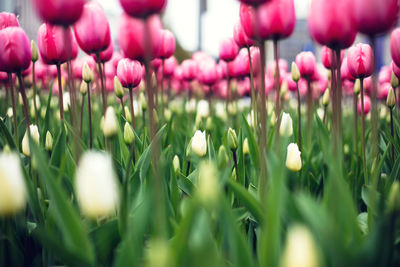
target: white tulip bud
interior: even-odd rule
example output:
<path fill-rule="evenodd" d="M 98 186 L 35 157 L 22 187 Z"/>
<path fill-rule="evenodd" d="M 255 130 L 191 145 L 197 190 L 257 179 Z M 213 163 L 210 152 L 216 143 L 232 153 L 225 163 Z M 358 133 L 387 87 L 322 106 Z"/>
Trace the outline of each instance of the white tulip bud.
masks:
<path fill-rule="evenodd" d="M 134 142 L 135 136 L 132 129 L 127 121 L 124 126 L 124 141 L 127 145 L 131 145 Z"/>
<path fill-rule="evenodd" d="M 25 181 L 22 172 L 19 159 L 16 153 L 0 153 L 0 216 L 7 215 L 11 215 L 23 209 L 26 205 L 27 193 Z"/>
<path fill-rule="evenodd" d="M 197 130 L 192 138 L 191 147 L 191 149 L 197 156 L 202 157 L 206 155 L 207 149 L 207 145 L 205 131 L 201 132 L 202 131 Z"/>
<path fill-rule="evenodd" d="M 70 103 L 70 96 L 69 92 L 65 92 L 63 95 L 63 108 L 66 113 L 69 109 Z"/>
<path fill-rule="evenodd" d="M 36 44 L 32 39 L 31 41 L 31 60 L 32 62 L 36 62 L 38 60 L 39 56 L 38 52 L 38 48 Z"/>
<path fill-rule="evenodd" d="M 313 237 L 307 228 L 303 226 L 297 225 L 290 228 L 288 232 L 287 239 L 282 261 L 282 267 L 315 267 L 319 266 L 318 255 L 316 246 Z"/>
<path fill-rule="evenodd" d="M 199 116 L 201 118 L 205 118 L 209 116 L 209 105 L 207 101 L 205 100 L 201 100 L 198 102 L 197 109 L 197 116 Z"/>
<path fill-rule="evenodd" d="M 82 76 L 83 80 L 87 83 L 92 83 L 94 80 L 94 74 L 93 72 L 89 67 L 87 63 L 84 63 L 82 70 Z"/>
<path fill-rule="evenodd" d="M 246 137 L 243 143 L 243 154 L 245 155 L 249 154 L 249 149 L 248 140 Z"/>
<path fill-rule="evenodd" d="M 147 110 L 147 101 L 145 96 L 143 92 L 142 91 L 139 95 L 139 99 L 140 105 L 143 111 Z"/>
<path fill-rule="evenodd" d="M 126 106 L 124 106 L 125 114 L 125 118 L 127 122 L 131 123 L 132 121 L 132 117 L 130 111 L 130 109 Z"/>
<path fill-rule="evenodd" d="M 225 105 L 222 103 L 218 102 L 215 106 L 215 115 L 220 119 L 223 121 L 226 121 L 227 119 L 227 115 Z"/>
<path fill-rule="evenodd" d="M 227 135 L 227 139 L 228 147 L 232 150 L 236 150 L 238 146 L 238 139 L 235 130 L 229 127 Z"/>
<path fill-rule="evenodd" d="M 180 161 L 178 156 L 176 154 L 173 159 L 173 169 L 175 173 L 178 173 L 180 170 Z"/>
<path fill-rule="evenodd" d="M 82 95 L 86 95 L 86 94 L 88 91 L 88 84 L 84 81 L 82 81 L 80 87 L 80 92 Z"/>
<path fill-rule="evenodd" d="M 30 150 L 29 143 L 28 132 L 26 131 L 24 136 L 22 140 L 22 151 L 25 156 L 29 157 L 30 155 Z M 31 138 L 36 142 L 39 143 L 39 139 L 40 137 L 38 129 L 39 128 L 35 125 L 30 125 L 29 129 L 30 131 Z"/>
<path fill-rule="evenodd" d="M 46 134 L 45 145 L 45 149 L 48 151 L 52 151 L 53 145 L 53 139 L 51 134 L 48 130 Z"/>
<path fill-rule="evenodd" d="M 186 112 L 190 114 L 194 112 L 196 108 L 196 103 L 195 99 L 190 99 L 190 100 L 186 102 L 185 107 Z"/>
<path fill-rule="evenodd" d="M 164 112 L 164 117 L 166 121 L 170 121 L 172 116 L 172 113 L 170 109 L 165 109 Z"/>
<path fill-rule="evenodd" d="M 117 180 L 112 164 L 112 159 L 108 154 L 94 151 L 84 153 L 80 161 L 76 173 L 75 186 L 78 202 L 82 212 L 88 217 L 96 219 L 96 218 L 109 216 L 115 213 L 119 204 L 119 192 Z"/>
<path fill-rule="evenodd" d="M 219 186 L 217 178 L 217 170 L 215 164 L 211 162 L 201 162 L 199 167 L 198 188 L 198 195 L 201 201 L 207 206 L 212 207 L 218 203 L 218 198 L 219 192 L 218 188 Z"/>
<path fill-rule="evenodd" d="M 301 170 L 302 166 L 301 156 L 301 152 L 300 152 L 298 147 L 297 144 L 294 143 L 290 143 L 287 148 L 286 167 L 292 171 L 296 172 Z"/>
<path fill-rule="evenodd" d="M 11 118 L 13 115 L 13 111 L 11 107 L 10 106 L 7 110 L 7 116 Z"/>
<path fill-rule="evenodd" d="M 113 107 L 108 107 L 106 110 L 105 118 L 104 119 L 104 123 L 102 129 L 105 137 L 108 138 L 114 137 L 117 134 L 118 130 L 118 124 L 117 120 Z"/>
<path fill-rule="evenodd" d="M 290 114 L 283 112 L 281 122 L 280 129 L 280 135 L 285 137 L 289 137 L 292 136 L 293 132 L 292 119 L 290 115 Z"/>
<path fill-rule="evenodd" d="M 291 71 L 293 81 L 298 82 L 300 79 L 300 72 L 295 62 L 292 62 Z"/>

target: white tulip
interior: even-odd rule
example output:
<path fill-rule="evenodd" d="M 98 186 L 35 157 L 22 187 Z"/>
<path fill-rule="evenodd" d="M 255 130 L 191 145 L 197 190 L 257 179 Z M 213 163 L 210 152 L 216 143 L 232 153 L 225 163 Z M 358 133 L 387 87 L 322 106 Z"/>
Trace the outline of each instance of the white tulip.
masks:
<path fill-rule="evenodd" d="M 290 114 L 283 112 L 281 121 L 280 130 L 280 135 L 285 137 L 289 137 L 292 136 L 293 132 L 292 119 L 290 115 Z"/>
<path fill-rule="evenodd" d="M 198 195 L 202 202 L 207 205 L 211 207 L 217 202 L 218 198 L 219 190 L 218 191 L 219 186 L 217 178 L 217 170 L 215 164 L 211 162 L 201 162 L 199 167 L 198 188 Z"/>
<path fill-rule="evenodd" d="M 25 156 L 29 157 L 30 155 L 30 148 L 29 143 L 28 132 L 26 131 L 24 136 L 22 140 L 22 151 Z M 31 137 L 36 143 L 40 143 L 39 142 L 40 137 L 37 125 L 33 125 L 32 123 L 29 128 Z"/>
<path fill-rule="evenodd" d="M 66 113 L 69 109 L 70 103 L 70 96 L 69 92 L 65 92 L 63 95 L 63 108 Z"/>
<path fill-rule="evenodd" d="M 202 131 L 197 130 L 192 138 L 191 147 L 192 151 L 197 155 L 201 157 L 205 156 L 205 155 L 207 151 L 207 147 L 205 131 L 201 132 Z"/>
<path fill-rule="evenodd" d="M 76 172 L 75 187 L 80 208 L 85 215 L 91 218 L 105 217 L 114 214 L 119 204 L 119 192 L 116 175 L 113 169 L 111 157 L 107 154 L 101 152 L 91 151 L 85 153 L 82 157 L 80 161 Z"/>
<path fill-rule="evenodd" d="M 197 116 L 201 117 L 199 118 L 204 118 L 209 116 L 209 103 L 205 100 L 201 100 L 198 102 L 197 109 Z"/>
<path fill-rule="evenodd" d="M 7 116 L 11 118 L 13 115 L 13 111 L 11 107 L 10 106 L 7 110 Z"/>
<path fill-rule="evenodd" d="M 301 170 L 302 166 L 301 156 L 301 152 L 300 152 L 298 147 L 297 144 L 294 143 L 290 143 L 287 148 L 286 167 L 292 171 L 296 172 Z"/>
<path fill-rule="evenodd" d="M 27 192 L 25 183 L 21 169 L 19 159 L 16 153 L 0 153 L 0 215 L 6 215 L 13 214 L 19 211 L 25 207 L 26 203 L 27 196 Z"/>
<path fill-rule="evenodd" d="M 185 107 L 186 112 L 189 113 L 193 113 L 195 111 L 196 107 L 196 103 L 195 99 L 190 99 L 190 100 L 186 102 Z"/>
<path fill-rule="evenodd" d="M 106 112 L 102 129 L 105 137 L 109 138 L 114 136 L 117 134 L 118 130 L 118 124 L 117 120 L 113 107 L 108 107 L 106 110 Z"/>
<path fill-rule="evenodd" d="M 217 104 L 216 102 L 215 109 L 215 113 L 217 117 L 223 121 L 226 121 L 227 120 L 227 116 L 226 109 L 224 104 L 220 102 L 218 102 Z"/>

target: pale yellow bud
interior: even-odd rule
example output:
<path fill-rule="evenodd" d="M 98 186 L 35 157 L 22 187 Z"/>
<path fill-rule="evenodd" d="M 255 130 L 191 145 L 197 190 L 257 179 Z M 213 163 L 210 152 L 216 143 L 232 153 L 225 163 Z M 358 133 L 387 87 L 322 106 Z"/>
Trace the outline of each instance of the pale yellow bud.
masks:
<path fill-rule="evenodd" d="M 32 154 L 30 154 L 29 140 L 28 136 L 28 132 L 26 131 L 24 136 L 22 140 L 22 151 L 24 155 L 28 157 Z M 30 125 L 29 129 L 30 131 L 31 138 L 37 143 L 39 143 L 39 139 L 40 137 L 38 129 L 39 128 L 35 125 Z"/>
<path fill-rule="evenodd" d="M 114 91 L 117 97 L 121 99 L 123 98 L 124 94 L 124 90 L 122 85 L 118 77 L 116 75 L 114 78 Z"/>
<path fill-rule="evenodd" d="M 197 156 L 202 157 L 206 155 L 207 149 L 207 145 L 205 131 L 201 132 L 202 131 L 197 130 L 192 138 L 191 147 L 191 149 Z"/>
<path fill-rule="evenodd" d="M 323 95 L 322 100 L 322 105 L 325 107 L 329 105 L 330 99 L 330 90 L 328 89 L 326 89 Z"/>
<path fill-rule="evenodd" d="M 53 145 L 53 138 L 50 132 L 48 130 L 46 133 L 45 145 L 45 149 L 48 151 L 52 151 Z"/>
<path fill-rule="evenodd" d="M 125 114 L 125 118 L 127 121 L 127 122 L 131 123 L 132 121 L 132 117 L 130 111 L 130 109 L 126 106 L 124 106 Z"/>
<path fill-rule="evenodd" d="M 147 110 L 147 101 L 145 96 L 143 92 L 142 91 L 139 95 L 139 99 L 140 105 L 143 111 Z"/>
<path fill-rule="evenodd" d="M 135 136 L 131 127 L 129 123 L 127 121 L 124 126 L 124 142 L 128 145 L 130 145 L 134 142 Z"/>
<path fill-rule="evenodd" d="M 106 109 L 106 113 L 104 119 L 104 123 L 102 129 L 105 137 L 108 138 L 114 137 L 117 134 L 118 130 L 118 124 L 117 120 L 113 107 L 109 107 Z"/>
<path fill-rule="evenodd" d="M 215 165 L 211 162 L 201 162 L 199 167 L 198 188 L 198 195 L 203 204 L 209 207 L 214 207 L 218 203 L 219 191 L 219 186 L 217 178 L 218 173 Z"/>
<path fill-rule="evenodd" d="M 394 106 L 395 108 L 396 102 L 396 98 L 395 93 L 393 88 L 390 88 L 388 94 L 386 103 L 388 107 L 392 109 Z"/>
<path fill-rule="evenodd" d="M 290 115 L 290 114 L 283 112 L 282 116 L 281 123 L 279 131 L 281 136 L 285 137 L 289 137 L 292 136 L 293 132 L 292 119 Z"/>
<path fill-rule="evenodd" d="M 291 71 L 293 81 L 298 82 L 300 79 L 300 72 L 295 62 L 292 62 Z"/>
<path fill-rule="evenodd" d="M 180 161 L 178 156 L 176 154 L 173 159 L 173 169 L 175 173 L 179 173 L 180 169 Z"/>
<path fill-rule="evenodd" d="M 87 83 L 92 83 L 94 80 L 94 74 L 93 72 L 89 67 L 87 63 L 84 63 L 82 70 L 82 76 L 83 80 Z"/>
<path fill-rule="evenodd" d="M 290 170 L 296 172 L 300 171 L 302 167 L 301 152 L 300 152 L 298 147 L 297 144 L 293 143 L 290 143 L 287 148 L 286 167 Z"/>
<path fill-rule="evenodd" d="M 32 62 L 36 62 L 37 61 L 39 57 L 38 52 L 38 48 L 36 44 L 32 39 L 31 41 L 31 60 Z"/>
<path fill-rule="evenodd" d="M 234 129 L 230 128 L 228 130 L 227 137 L 228 147 L 232 150 L 236 150 L 238 146 L 238 141 L 236 133 Z"/>
<path fill-rule="evenodd" d="M 243 153 L 244 155 L 248 155 L 249 153 L 249 149 L 248 140 L 246 137 L 243 143 Z"/>
<path fill-rule="evenodd" d="M 86 95 L 88 91 L 88 84 L 84 81 L 82 81 L 80 85 L 80 92 L 82 95 Z"/>

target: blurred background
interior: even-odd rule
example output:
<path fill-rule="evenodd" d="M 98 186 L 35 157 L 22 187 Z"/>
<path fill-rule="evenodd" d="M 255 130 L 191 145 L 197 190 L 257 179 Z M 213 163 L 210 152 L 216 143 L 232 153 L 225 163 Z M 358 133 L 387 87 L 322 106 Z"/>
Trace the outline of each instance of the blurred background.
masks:
<path fill-rule="evenodd" d="M 234 24 L 239 20 L 239 1 L 235 0 L 169 0 L 167 8 L 163 17 L 164 27 L 169 29 L 175 34 L 178 45 L 177 53 L 176 57 L 181 60 L 189 55 L 189 53 L 199 50 L 202 50 L 218 58 L 218 50 L 220 41 L 225 37 L 232 36 Z M 319 47 L 312 42 L 308 33 L 307 26 L 307 20 L 308 12 L 311 0 L 295 0 L 296 15 L 298 20 L 296 24 L 295 32 L 290 38 L 280 42 L 281 50 L 281 56 L 291 62 L 299 52 L 306 50 L 315 52 L 317 57 L 319 56 Z M 0 0 L 0 11 L 6 11 L 16 13 L 19 17 L 21 25 L 26 31 L 28 35 L 31 39 L 36 40 L 36 32 L 41 22 L 37 17 L 31 5 L 31 0 Z M 118 47 L 116 38 L 118 29 L 118 20 L 122 11 L 118 0 L 93 0 L 100 3 L 104 8 L 108 17 L 113 37 L 115 43 L 115 47 Z M 390 63 L 390 53 L 388 36 L 383 36 L 377 41 L 379 52 L 378 62 L 380 66 L 384 64 Z M 268 45 L 267 56 L 272 54 L 272 44 Z M 359 36 L 357 42 L 366 42 L 363 36 Z"/>

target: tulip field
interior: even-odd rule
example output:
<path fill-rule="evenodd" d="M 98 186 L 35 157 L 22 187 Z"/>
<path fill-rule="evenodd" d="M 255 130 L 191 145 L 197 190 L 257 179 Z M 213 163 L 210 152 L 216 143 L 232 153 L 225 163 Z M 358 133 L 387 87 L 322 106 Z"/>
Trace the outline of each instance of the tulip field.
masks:
<path fill-rule="evenodd" d="M 122 10 L 114 40 L 105 10 L 98 2 L 81 0 L 31 0 L 32 11 L 42 20 L 35 39 L 30 40 L 18 16 L 7 12 L 0 12 L 0 266 L 276 266 L 289 267 L 358 266 L 400 266 L 400 30 L 398 26 L 399 0 L 312 0 L 307 20 L 308 33 L 317 47 L 316 51 L 302 51 L 299 46 L 295 60 L 287 60 L 279 44 L 292 35 L 297 21 L 294 0 L 230 0 L 241 3 L 237 21 L 229 37 L 220 42 L 218 58 L 200 50 L 178 57 L 178 41 L 173 32 L 162 24 L 168 0 L 118 0 Z M 385 49 L 390 58 L 379 64 L 377 36 L 388 36 L 390 42 Z"/>

